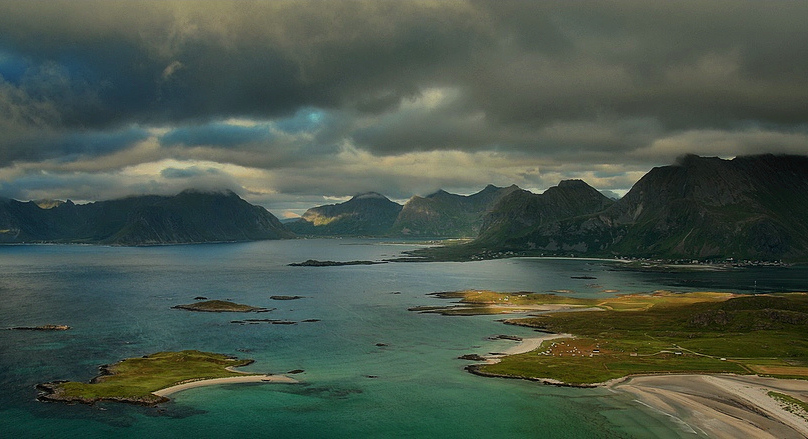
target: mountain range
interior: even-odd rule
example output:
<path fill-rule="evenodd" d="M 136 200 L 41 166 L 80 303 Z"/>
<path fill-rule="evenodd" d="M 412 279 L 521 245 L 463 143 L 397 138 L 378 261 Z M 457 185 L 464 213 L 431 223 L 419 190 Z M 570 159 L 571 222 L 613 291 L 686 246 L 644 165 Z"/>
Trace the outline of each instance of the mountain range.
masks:
<path fill-rule="evenodd" d="M 413 196 L 403 206 L 374 191 L 358 195 L 345 202 L 311 208 L 299 219 L 284 225 L 263 207 L 251 205 L 230 191 L 219 192 L 185 191 L 175 196 L 139 196 L 79 205 L 66 201 L 41 200 L 26 202 L 0 198 L 0 243 L 81 243 L 127 245 L 143 245 L 292 238 L 296 235 L 444 238 L 474 238 L 468 244 L 430 250 L 432 259 L 472 259 L 513 254 L 615 257 L 652 257 L 670 259 L 739 259 L 808 261 L 808 160 L 808 156 L 778 155 L 741 156 L 731 160 L 685 155 L 672 165 L 653 168 L 633 186 L 625 196 L 615 202 L 581 180 L 566 180 L 538 195 L 513 186 L 499 187 L 490 185 L 472 196 L 457 195 L 441 190 L 424 197 Z"/>
<path fill-rule="evenodd" d="M 808 157 L 767 155 L 743 156 L 728 160 L 687 155 L 672 165 L 654 168 L 638 181 L 624 197 L 615 202 L 600 198 L 583 182 L 564 182 L 540 195 L 516 193 L 502 200 L 486 218 L 479 237 L 466 248 L 466 252 L 528 252 L 532 254 L 612 257 L 616 256 L 709 259 L 725 258 L 767 260 L 808 260 L 808 167 Z"/>
<path fill-rule="evenodd" d="M 501 198 L 518 189 L 515 185 L 505 188 L 489 185 L 480 192 L 466 196 L 454 194 L 441 190 L 424 197 L 413 196 L 402 206 L 375 192 L 360 194 L 343 203 L 320 206 L 307 210 L 299 220 L 286 224 L 289 229 L 299 235 L 332 236 L 400 236 L 440 238 L 476 237 L 480 229 L 485 215 Z"/>
<path fill-rule="evenodd" d="M 369 192 L 354 196 L 346 202 L 315 207 L 307 210 L 299 220 L 285 224 L 287 228 L 299 235 L 337 236 L 380 236 L 387 235 L 394 223 L 399 213 L 402 209 L 401 205 L 376 192 Z"/>
<path fill-rule="evenodd" d="M 207 192 L 188 190 L 172 197 L 149 195 L 78 205 L 71 202 L 57 202 L 46 200 L 24 202 L 8 199 L 0 199 L 0 243 L 81 243 L 123 245 L 144 245 L 256 240 L 288 238 L 294 235 L 284 228 L 275 216 L 262 207 L 251 205 L 232 192 Z"/>

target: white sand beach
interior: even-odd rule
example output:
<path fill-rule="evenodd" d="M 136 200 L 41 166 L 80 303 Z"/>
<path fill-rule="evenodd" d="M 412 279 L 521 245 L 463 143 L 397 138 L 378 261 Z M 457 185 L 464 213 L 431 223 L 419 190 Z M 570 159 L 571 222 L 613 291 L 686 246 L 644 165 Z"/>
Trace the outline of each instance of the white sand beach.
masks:
<path fill-rule="evenodd" d="M 178 392 L 192 388 L 214 385 L 238 383 L 298 383 L 299 381 L 284 375 L 246 375 L 239 376 L 191 381 L 173 386 L 153 392 L 156 395 L 165 397 Z"/>
<path fill-rule="evenodd" d="M 606 386 L 612 390 L 626 392 L 636 397 L 637 402 L 670 417 L 686 432 L 714 438 L 736 438 L 743 437 L 766 438 L 808 438 L 808 420 L 785 409 L 781 403 L 768 395 L 769 390 L 788 395 L 808 402 L 808 381 L 737 375 L 651 375 L 632 377 Z"/>
<path fill-rule="evenodd" d="M 661 374 L 657 375 L 642 375 L 612 380 L 599 384 L 616 392 L 626 392 L 635 397 L 636 402 L 667 416 L 685 432 L 700 437 L 736 439 L 741 437 L 777 439 L 794 438 L 808 438 L 808 413 L 788 411 L 783 403 L 769 396 L 770 391 L 781 393 L 808 402 L 808 380 L 780 379 L 749 375 L 718 374 L 710 375 L 688 374 Z M 525 353 L 538 349 L 544 341 L 563 338 L 575 338 L 570 334 L 548 334 L 538 337 L 526 338 L 499 354 L 486 356 L 486 363 L 495 364 L 504 356 Z"/>

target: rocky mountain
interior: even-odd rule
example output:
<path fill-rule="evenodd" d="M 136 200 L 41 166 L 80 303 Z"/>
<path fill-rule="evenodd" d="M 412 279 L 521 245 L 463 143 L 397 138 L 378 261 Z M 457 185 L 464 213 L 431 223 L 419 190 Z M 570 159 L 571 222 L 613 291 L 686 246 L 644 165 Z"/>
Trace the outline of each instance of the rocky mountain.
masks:
<path fill-rule="evenodd" d="M 339 236 L 378 236 L 387 235 L 401 210 L 402 206 L 375 192 L 369 192 L 354 196 L 346 202 L 316 207 L 307 210 L 299 220 L 286 224 L 287 228 L 300 235 Z"/>
<path fill-rule="evenodd" d="M 441 190 L 425 197 L 414 196 L 406 202 L 392 227 L 391 233 L 395 235 L 433 237 L 476 237 L 480 230 L 485 215 L 500 199 L 520 189 L 515 185 L 503 188 L 489 185 L 480 192 L 467 196 L 452 194 Z"/>
<path fill-rule="evenodd" d="M 501 243 L 520 242 L 523 236 L 542 226 L 562 219 L 580 216 L 602 211 L 615 202 L 581 180 L 566 180 L 540 194 L 536 194 L 522 190 L 515 191 L 502 199 L 484 219 L 478 243 Z"/>
<path fill-rule="evenodd" d="M 47 203 L 48 209 L 41 208 L 36 202 L 23 202 L 7 199 L 0 199 L 0 242 L 7 243 L 38 242 L 67 243 L 88 243 L 122 245 L 143 245 L 255 240 L 287 238 L 294 236 L 281 225 L 277 218 L 262 207 L 251 205 L 232 192 L 204 192 L 189 190 L 174 196 L 138 196 L 121 199 L 77 205 L 69 201 L 62 203 Z"/>
<path fill-rule="evenodd" d="M 714 258 L 808 260 L 808 163 L 808 157 L 764 155 L 741 157 L 730 160 L 687 155 L 673 165 L 654 168 L 635 184 L 626 196 L 599 212 L 562 218 L 553 214 L 549 220 L 537 217 L 525 203 L 509 206 L 509 197 L 503 200 L 486 223 L 477 245 L 499 250 L 513 250 L 560 254 L 607 256 L 619 255 L 648 257 L 709 259 Z M 497 226 L 496 215 L 511 219 Z"/>

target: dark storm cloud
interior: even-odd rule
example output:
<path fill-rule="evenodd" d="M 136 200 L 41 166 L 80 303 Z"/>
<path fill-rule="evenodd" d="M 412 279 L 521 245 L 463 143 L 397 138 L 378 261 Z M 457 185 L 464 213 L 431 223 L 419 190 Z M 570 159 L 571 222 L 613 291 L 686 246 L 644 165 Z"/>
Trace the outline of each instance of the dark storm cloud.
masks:
<path fill-rule="evenodd" d="M 142 129 L 135 127 L 116 131 L 74 132 L 66 134 L 58 139 L 51 147 L 58 153 L 57 157 L 62 159 L 75 158 L 82 156 L 91 156 L 108 154 L 125 149 L 132 146 L 132 145 L 149 137 L 149 133 Z"/>
<path fill-rule="evenodd" d="M 760 2 L 515 2 L 229 2 L 225 3 L 201 2 L 5 2 L 0 8 L 0 48 L 12 58 L 26 60 L 34 76 L 24 88 L 34 101 L 50 100 L 61 116 L 54 124 L 100 126 L 117 123 L 166 123 L 233 116 L 274 117 L 292 113 L 304 105 L 330 109 L 350 107 L 362 111 L 385 111 L 430 86 L 453 85 L 468 94 L 466 102 L 500 124 L 546 125 L 550 121 L 592 119 L 605 113 L 625 117 L 655 117 L 669 128 L 729 126 L 748 119 L 786 125 L 806 120 L 808 58 L 803 55 L 808 43 L 803 21 L 808 13 L 808 4 L 782 1 L 776 7 Z M 20 77 L 20 60 L 5 69 Z M 463 125 L 445 128 L 458 133 Z"/>
<path fill-rule="evenodd" d="M 518 177 L 544 184 L 554 177 L 584 174 L 626 180 L 629 173 L 667 163 L 684 152 L 725 156 L 758 152 L 808 153 L 808 33 L 805 29 L 808 2 L 704 1 L 661 2 L 635 1 L 241 1 L 4 1 L 0 7 L 0 167 L 46 159 L 68 161 L 98 156 L 97 166 L 132 166 L 164 159 L 225 163 L 282 172 L 289 179 L 272 183 L 280 191 L 346 191 L 372 189 L 405 193 L 413 175 L 393 175 L 385 167 L 371 174 L 350 159 L 392 166 L 384 159 L 422 153 L 413 170 L 447 177 L 428 184 L 479 185 L 477 179 Z M 498 153 L 487 165 L 498 169 L 459 176 L 440 168 L 421 165 L 434 152 L 465 152 L 466 166 L 484 166 L 468 159 L 479 153 Z M 159 147 L 142 146 L 146 133 L 154 136 Z M 141 145 L 141 151 L 122 154 L 131 145 Z M 541 169 L 542 174 L 527 175 L 525 168 Z M 334 172 L 309 170 L 333 166 Z M 629 164 L 623 169 L 602 165 Z"/>
<path fill-rule="evenodd" d="M 450 59 L 467 54 L 476 32 L 469 27 L 468 7 L 456 7 L 450 2 L 423 7 L 405 2 L 235 2 L 220 3 L 206 2 L 72 2 L 34 3 L 15 2 L 0 4 L 0 48 L 13 57 L 28 59 L 35 66 L 54 62 L 77 83 L 85 84 L 99 96 L 99 107 L 113 111 L 74 108 L 56 98 L 57 107 L 64 113 L 64 122 L 102 125 L 123 122 L 161 123 L 242 115 L 272 117 L 293 112 L 303 104 L 327 108 L 346 105 L 384 108 L 379 102 L 396 102 L 392 98 L 417 93 L 420 81 L 427 80 Z"/>
<path fill-rule="evenodd" d="M 168 179 L 185 179 L 195 177 L 211 175 L 221 175 L 222 173 L 218 169 L 212 168 L 207 168 L 192 167 L 188 168 L 184 168 L 180 169 L 176 168 L 165 168 L 160 173 L 161 176 Z"/>
<path fill-rule="evenodd" d="M 207 125 L 177 128 L 161 136 L 160 143 L 166 146 L 182 145 L 189 146 L 209 145 L 223 147 L 231 147 L 261 141 L 269 142 L 273 138 L 266 126 L 241 126 L 222 123 L 214 123 Z"/>

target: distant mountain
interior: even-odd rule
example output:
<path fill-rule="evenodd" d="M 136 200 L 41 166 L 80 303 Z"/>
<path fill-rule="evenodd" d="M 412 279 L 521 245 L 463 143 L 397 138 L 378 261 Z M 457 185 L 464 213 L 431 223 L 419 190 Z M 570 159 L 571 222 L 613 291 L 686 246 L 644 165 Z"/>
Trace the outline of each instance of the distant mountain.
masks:
<path fill-rule="evenodd" d="M 515 191 L 520 189 L 515 185 L 504 188 L 489 185 L 481 191 L 475 194 L 467 196 L 452 194 L 441 190 L 425 197 L 414 196 L 405 203 L 392 228 L 391 233 L 396 235 L 438 237 L 476 237 L 482 225 L 484 216 L 499 200 Z"/>
<path fill-rule="evenodd" d="M 626 196 L 596 213 L 572 215 L 549 214 L 547 218 L 532 212 L 547 210 L 529 207 L 529 202 L 514 202 L 520 194 L 505 198 L 486 221 L 477 245 L 492 250 L 530 251 L 535 253 L 610 256 L 618 255 L 651 257 L 708 259 L 713 258 L 807 260 L 808 256 L 808 182 L 808 157 L 764 155 L 741 157 L 730 160 L 687 155 L 673 165 L 654 168 L 635 184 Z"/>
<path fill-rule="evenodd" d="M 43 209 L 35 202 L 23 202 L 7 199 L 0 199 L 0 243 L 40 242 L 59 243 L 85 243 L 127 245 L 143 245 L 257 240 L 286 238 L 294 236 L 281 225 L 277 218 L 262 207 L 249 204 L 232 192 L 204 192 L 189 190 L 174 196 L 137 196 L 116 200 L 96 202 L 84 205 L 77 205 L 69 201 L 64 203 L 46 203 L 47 209 Z"/>
<path fill-rule="evenodd" d="M 484 219 L 481 231 L 477 241 L 478 245 L 488 243 L 506 245 L 521 245 L 526 237 L 542 227 L 560 220 L 600 212 L 615 202 L 581 180 L 566 180 L 540 194 L 536 194 L 522 190 L 515 191 L 502 198 Z"/>
<path fill-rule="evenodd" d="M 387 235 L 401 210 L 402 206 L 375 192 L 369 192 L 355 196 L 346 202 L 316 207 L 307 210 L 299 220 L 286 224 L 287 228 L 296 233 L 302 235 L 337 236 L 378 236 Z"/>

